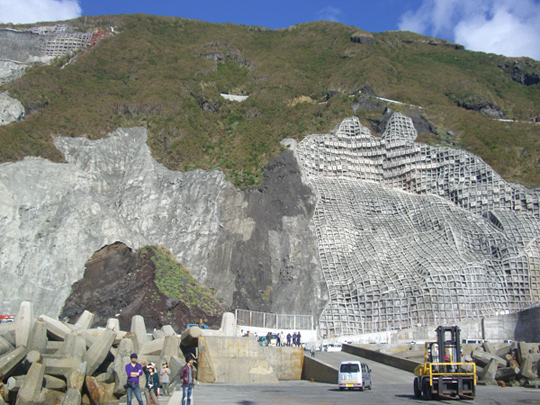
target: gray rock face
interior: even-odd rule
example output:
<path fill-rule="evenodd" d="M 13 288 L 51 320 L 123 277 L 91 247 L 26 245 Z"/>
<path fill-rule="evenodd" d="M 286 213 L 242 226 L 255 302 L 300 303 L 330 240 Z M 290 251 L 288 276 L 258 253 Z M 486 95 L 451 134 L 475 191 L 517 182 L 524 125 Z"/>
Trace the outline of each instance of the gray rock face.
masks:
<path fill-rule="evenodd" d="M 283 313 L 315 315 L 323 335 L 352 334 L 458 321 L 523 309 L 540 298 L 540 192 L 506 182 L 476 156 L 454 149 L 432 147 L 413 142 L 418 134 L 409 118 L 395 113 L 389 120 L 382 138 L 374 137 L 356 118 L 344 120 L 335 134 L 311 135 L 300 142 L 283 141 L 290 148 L 268 165 L 263 188 L 245 191 L 235 189 L 219 171 L 171 172 L 153 160 L 146 144 L 145 128 L 120 129 L 104 140 L 57 138 L 55 144 L 68 161 L 62 165 L 36 158 L 0 165 L 0 274 L 5 282 L 0 285 L 3 311 L 14 312 L 22 300 L 32 300 L 44 314 L 57 315 L 74 282 L 83 277 L 84 263 L 100 248 L 120 240 L 134 250 L 148 244 L 165 246 L 202 283 L 215 289 L 227 307 Z"/>
<path fill-rule="evenodd" d="M 82 277 L 85 263 L 93 253 L 106 245 L 120 241 L 135 249 L 148 245 L 164 245 L 199 281 L 216 288 L 226 305 L 274 310 L 272 302 L 279 302 L 297 287 L 320 291 L 320 271 L 317 264 L 315 243 L 309 224 L 309 217 L 312 206 L 309 190 L 301 187 L 299 174 L 284 194 L 299 191 L 285 200 L 276 197 L 279 182 L 273 181 L 263 190 L 255 190 L 245 193 L 234 188 L 219 171 L 207 172 L 201 170 L 185 173 L 169 171 L 153 160 L 146 144 L 146 130 L 142 128 L 118 129 L 108 138 L 95 141 L 85 139 L 57 138 L 54 144 L 64 153 L 68 164 L 59 164 L 36 158 L 28 158 L 21 162 L 0 164 L 0 244 L 3 248 L 0 258 L 0 273 L 5 281 L 0 288 L 0 298 L 4 312 L 14 312 L 22 300 L 30 300 L 39 306 L 41 312 L 53 316 L 58 314 L 74 282 Z M 287 312 L 315 312 L 320 298 L 315 294 L 306 300 L 299 295 L 286 305 Z M 288 170 L 299 171 L 292 154 L 287 154 L 274 170 L 282 177 L 290 176 Z"/>
<path fill-rule="evenodd" d="M 19 101 L 8 96 L 7 92 L 3 92 L 5 93 L 0 93 L 0 125 L 5 125 L 18 120 L 22 119 L 25 113 L 24 106 Z"/>
<path fill-rule="evenodd" d="M 6 83 L 23 75 L 26 68 L 35 64 L 46 64 L 50 62 L 51 58 L 46 56 L 44 49 L 47 41 L 47 37 L 26 31 L 20 31 L 7 28 L 0 28 L 0 83 Z"/>
<path fill-rule="evenodd" d="M 5 278 L 0 293 L 3 311 L 14 312 L 21 300 L 30 300 L 37 304 L 45 314 L 57 315 L 74 282 L 82 277 L 85 262 L 97 250 L 116 241 L 122 241 L 135 249 L 149 244 L 168 246 L 178 259 L 198 277 L 204 276 L 208 250 L 214 246 L 220 229 L 216 214 L 218 196 L 222 190 L 231 186 L 226 183 L 222 173 L 197 171 L 186 173 L 170 172 L 154 161 L 146 144 L 146 131 L 140 127 L 129 130 L 118 130 L 107 139 L 92 141 L 84 139 L 57 139 L 54 144 L 65 153 L 68 164 L 58 164 L 36 158 L 1 165 L 0 201 L 1 225 L 0 245 L 3 246 L 0 262 L 0 272 Z"/>

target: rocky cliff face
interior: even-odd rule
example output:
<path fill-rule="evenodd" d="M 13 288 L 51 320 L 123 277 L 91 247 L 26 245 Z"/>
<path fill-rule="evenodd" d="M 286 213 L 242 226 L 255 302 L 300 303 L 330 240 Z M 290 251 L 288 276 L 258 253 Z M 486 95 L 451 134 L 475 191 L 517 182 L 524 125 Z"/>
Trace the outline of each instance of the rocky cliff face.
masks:
<path fill-rule="evenodd" d="M 8 96 L 7 92 L 3 92 L 5 93 L 0 93 L 0 125 L 5 125 L 23 118 L 25 113 L 25 110 L 23 106 L 19 101 Z"/>
<path fill-rule="evenodd" d="M 432 147 L 413 142 L 418 134 L 410 118 L 395 113 L 388 121 L 383 137 L 375 137 L 355 118 L 345 120 L 334 134 L 312 135 L 299 142 L 284 140 L 289 149 L 267 167 L 263 188 L 244 191 L 233 188 L 219 171 L 178 173 L 165 169 L 150 156 L 144 128 L 120 129 L 103 140 L 59 138 L 54 143 L 66 158 L 66 164 L 57 164 L 38 158 L 0 165 L 0 273 L 4 281 L 0 287 L 3 311 L 14 312 L 22 300 L 33 300 L 45 314 L 57 315 L 74 283 L 83 277 L 84 263 L 103 247 L 119 240 L 134 250 L 146 245 L 163 245 L 203 284 L 214 289 L 226 307 L 315 315 L 323 334 L 352 334 L 477 318 L 523 308 L 540 299 L 540 192 L 506 182 L 475 155 L 453 149 Z"/>
<path fill-rule="evenodd" d="M 107 139 L 97 140 L 58 138 L 54 143 L 65 155 L 67 164 L 58 164 L 35 158 L 1 165 L 0 202 L 0 243 L 3 247 L 0 262 L 0 271 L 5 280 L 0 291 L 3 311 L 15 312 L 21 300 L 33 300 L 46 314 L 57 315 L 70 292 L 72 284 L 83 277 L 85 262 L 102 247 L 121 241 L 134 250 L 146 245 L 164 245 L 202 283 L 215 288 L 227 307 L 235 307 L 315 313 L 319 307 L 321 283 L 314 239 L 308 224 L 313 205 L 308 188 L 302 189 L 296 163 L 289 151 L 270 170 L 269 185 L 265 189 L 243 192 L 235 189 L 219 171 L 207 172 L 199 170 L 187 173 L 171 172 L 154 161 L 146 144 L 146 130 L 142 128 L 118 129 Z M 300 288 L 312 290 L 309 299 L 290 299 L 289 293 Z M 291 178 L 283 183 L 290 187 L 281 191 L 279 178 Z M 282 194 L 289 195 L 292 188 L 299 193 L 282 198 Z"/>
<path fill-rule="evenodd" d="M 152 248 L 134 251 L 122 243 L 118 242 L 103 248 L 94 254 L 86 264 L 83 278 L 75 283 L 60 315 L 60 319 L 75 323 L 86 309 L 94 314 L 94 325 L 105 327 L 109 318 L 118 318 L 121 329 L 127 330 L 131 329 L 131 320 L 134 315 L 142 315 L 145 319 L 145 324 L 148 330 L 158 329 L 165 325 L 170 325 L 177 331 L 183 331 L 189 323 L 198 323 L 200 319 L 209 326 L 219 328 L 223 309 L 214 302 L 206 302 L 206 310 L 197 305 L 188 305 L 181 300 L 166 296 L 159 288 L 155 281 L 157 276 L 155 254 Z"/>

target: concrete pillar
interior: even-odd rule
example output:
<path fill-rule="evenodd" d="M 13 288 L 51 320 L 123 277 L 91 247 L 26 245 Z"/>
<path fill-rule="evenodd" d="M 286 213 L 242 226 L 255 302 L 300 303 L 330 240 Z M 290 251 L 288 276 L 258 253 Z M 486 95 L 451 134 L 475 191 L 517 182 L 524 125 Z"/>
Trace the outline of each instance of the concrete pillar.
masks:
<path fill-rule="evenodd" d="M 521 365 L 521 375 L 526 378 L 530 380 L 537 379 L 539 378 L 538 372 L 538 367 L 536 367 L 536 370 L 533 370 L 533 365 L 532 356 L 530 355 L 525 357 Z"/>
<path fill-rule="evenodd" d="M 78 335 L 71 334 L 66 337 L 61 347 L 55 354 L 56 356 L 63 357 L 71 357 L 76 359 L 82 361 L 86 352 L 86 341 L 82 336 Z"/>
<path fill-rule="evenodd" d="M 64 340 L 68 335 L 73 333 L 72 329 L 64 323 L 50 317 L 46 315 L 39 315 L 38 320 L 46 323 L 48 332 L 57 340 Z"/>
<path fill-rule="evenodd" d="M 14 349 L 14 346 L 6 339 L 2 336 L 0 336 L 0 356 L 9 352 Z"/>
<path fill-rule="evenodd" d="M 166 362 L 172 356 L 179 356 L 180 354 L 179 345 L 180 347 L 180 338 L 176 335 L 168 335 L 164 340 L 164 341 L 160 356 L 161 359 L 167 359 Z"/>
<path fill-rule="evenodd" d="M 47 337 L 47 327 L 46 323 L 38 320 L 36 320 L 33 324 L 27 347 L 29 351 L 37 350 L 35 351 L 43 352 L 47 347 L 48 338 Z"/>
<path fill-rule="evenodd" d="M 115 386 L 114 393 L 117 395 L 122 395 L 125 393 L 125 389 L 123 387 L 127 381 L 127 375 L 125 371 L 125 365 L 130 362 L 130 354 L 134 352 L 133 349 L 133 343 L 131 339 L 126 338 L 121 340 L 116 353 L 115 359 L 113 363 L 113 371 L 116 385 Z"/>
<path fill-rule="evenodd" d="M 136 335 L 130 332 L 124 337 L 132 341 L 132 348 L 134 353 L 139 353 L 141 345 L 140 346 L 137 338 Z"/>
<path fill-rule="evenodd" d="M 46 368 L 45 372 L 48 374 L 61 377 L 69 374 L 73 370 L 77 369 L 82 365 L 80 360 L 68 357 L 62 358 L 46 356 L 43 356 L 43 364 Z"/>
<path fill-rule="evenodd" d="M 500 367 L 506 367 L 507 363 L 506 359 L 501 358 L 493 354 L 487 353 L 488 352 L 483 352 L 479 350 L 475 350 L 472 354 L 473 359 L 477 361 L 480 365 L 484 366 L 488 364 L 491 360 L 495 360 Z"/>
<path fill-rule="evenodd" d="M 116 336 L 116 333 L 109 329 L 105 329 L 101 335 L 98 339 L 88 350 L 84 358 L 87 364 L 87 375 L 92 375 L 104 361 L 111 348 L 113 343 Z"/>
<path fill-rule="evenodd" d="M 170 381 L 172 381 L 175 377 L 180 375 L 180 372 L 183 366 L 186 364 L 184 359 L 182 357 L 172 356 L 171 357 L 169 361 L 169 368 L 171 373 L 170 377 Z"/>
<path fill-rule="evenodd" d="M 94 320 L 95 316 L 94 314 L 86 310 L 81 314 L 81 315 L 75 324 L 75 327 L 79 330 L 83 330 L 91 328 L 92 325 Z"/>
<path fill-rule="evenodd" d="M 202 332 L 200 328 L 198 327 L 190 327 L 182 333 L 180 338 L 182 346 L 190 347 L 195 346 L 197 346 L 199 337 L 202 336 Z"/>
<path fill-rule="evenodd" d="M 503 368 L 498 368 L 496 372 L 495 378 L 497 381 L 501 380 L 506 382 L 510 380 L 511 379 L 515 379 L 521 370 L 519 368 L 509 367 L 505 367 Z"/>
<path fill-rule="evenodd" d="M 160 329 L 164 332 L 165 336 L 174 335 L 176 335 L 176 333 L 174 329 L 171 325 L 165 325 Z"/>
<path fill-rule="evenodd" d="M 141 315 L 136 315 L 132 317 L 131 327 L 130 331 L 134 334 L 136 335 L 139 345 L 141 346 L 148 341 L 149 341 L 149 337 L 147 335 L 144 319 Z"/>
<path fill-rule="evenodd" d="M 120 331 L 120 326 L 119 319 L 115 318 L 109 318 L 107 321 L 106 328 L 109 329 L 116 331 Z"/>
<path fill-rule="evenodd" d="M 165 338 L 160 339 L 148 341 L 142 345 L 142 346 L 139 353 L 141 355 L 158 355 L 161 353 L 163 346 Z"/>
<path fill-rule="evenodd" d="M 496 359 L 491 359 L 488 364 L 484 369 L 484 373 L 482 377 L 482 381 L 483 380 L 488 384 L 493 385 L 497 385 L 497 383 L 495 379 L 498 366 L 497 361 Z"/>
<path fill-rule="evenodd" d="M 20 346 L 5 354 L 0 357 L 0 373 L 4 375 L 4 377 L 9 377 L 20 363 L 23 361 L 26 355 L 26 350 L 25 346 Z"/>
<path fill-rule="evenodd" d="M 10 392 L 18 392 L 21 386 L 24 381 L 24 376 L 11 376 L 7 381 L 7 387 Z"/>
<path fill-rule="evenodd" d="M 34 322 L 33 307 L 31 302 L 27 301 L 21 302 L 19 310 L 17 314 L 13 323 L 15 328 L 15 345 L 18 346 L 22 345 L 27 347 L 32 326 Z"/>
<path fill-rule="evenodd" d="M 42 356 L 40 352 L 36 350 L 32 350 L 27 353 L 25 361 L 28 368 L 34 363 L 42 363 Z"/>
<path fill-rule="evenodd" d="M 65 391 L 66 387 L 66 383 L 63 379 L 48 375 L 44 373 L 44 380 L 43 385 L 45 388 L 52 389 L 59 391 Z M 9 391 L 18 392 L 20 388 L 26 379 L 26 375 L 20 375 L 22 376 L 10 377 L 8 380 L 7 384 Z"/>
<path fill-rule="evenodd" d="M 82 400 L 80 392 L 72 388 L 68 388 L 68 389 L 62 403 L 62 405 L 80 405 Z"/>
<path fill-rule="evenodd" d="M 86 375 L 86 363 L 84 362 L 78 367 L 80 368 L 70 370 L 66 375 L 67 384 L 68 390 L 73 389 L 80 393 L 84 384 Z"/>
<path fill-rule="evenodd" d="M 90 397 L 94 403 L 99 404 L 107 404 L 111 402 L 116 403 L 118 402 L 117 398 L 113 394 L 114 384 L 108 384 L 102 383 L 93 377 L 87 376 L 85 381 L 85 385 L 88 391 Z"/>
<path fill-rule="evenodd" d="M 165 338 L 166 335 L 165 334 L 162 330 L 158 329 L 157 329 L 153 331 L 152 336 L 154 340 L 162 339 Z"/>
<path fill-rule="evenodd" d="M 234 314 L 230 312 L 225 312 L 222 317 L 221 329 L 223 330 L 223 335 L 232 337 L 236 336 L 236 322 Z"/>
<path fill-rule="evenodd" d="M 44 377 L 45 371 L 45 366 L 38 363 L 33 363 L 26 375 L 23 383 L 18 390 L 17 399 L 16 403 L 19 405 L 34 404 L 40 397 L 43 386 Z"/>

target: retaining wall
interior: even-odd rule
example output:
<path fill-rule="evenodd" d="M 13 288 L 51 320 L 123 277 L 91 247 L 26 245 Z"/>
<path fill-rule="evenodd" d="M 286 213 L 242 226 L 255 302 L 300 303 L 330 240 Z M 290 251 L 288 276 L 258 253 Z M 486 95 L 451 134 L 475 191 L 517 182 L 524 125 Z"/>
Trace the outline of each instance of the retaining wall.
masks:
<path fill-rule="evenodd" d="M 304 366 L 302 372 L 302 380 L 312 380 L 315 382 L 320 382 L 333 384 L 337 385 L 338 379 L 338 369 L 330 365 L 310 357 L 304 356 Z"/>

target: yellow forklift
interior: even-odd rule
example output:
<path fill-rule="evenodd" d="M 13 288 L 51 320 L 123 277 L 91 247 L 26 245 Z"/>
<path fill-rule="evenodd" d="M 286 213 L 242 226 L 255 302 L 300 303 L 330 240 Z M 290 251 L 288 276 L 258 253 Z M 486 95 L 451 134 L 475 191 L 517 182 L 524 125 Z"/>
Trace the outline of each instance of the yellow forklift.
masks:
<path fill-rule="evenodd" d="M 414 383 L 414 394 L 416 398 L 421 398 L 425 400 L 454 398 L 458 395 L 460 399 L 466 399 L 475 400 L 476 370 L 475 364 L 462 362 L 462 356 L 460 334 L 460 330 L 458 326 L 446 327 L 440 326 L 436 329 L 437 337 L 437 342 L 425 342 L 425 349 L 424 364 L 416 367 L 414 371 L 415 376 Z"/>

